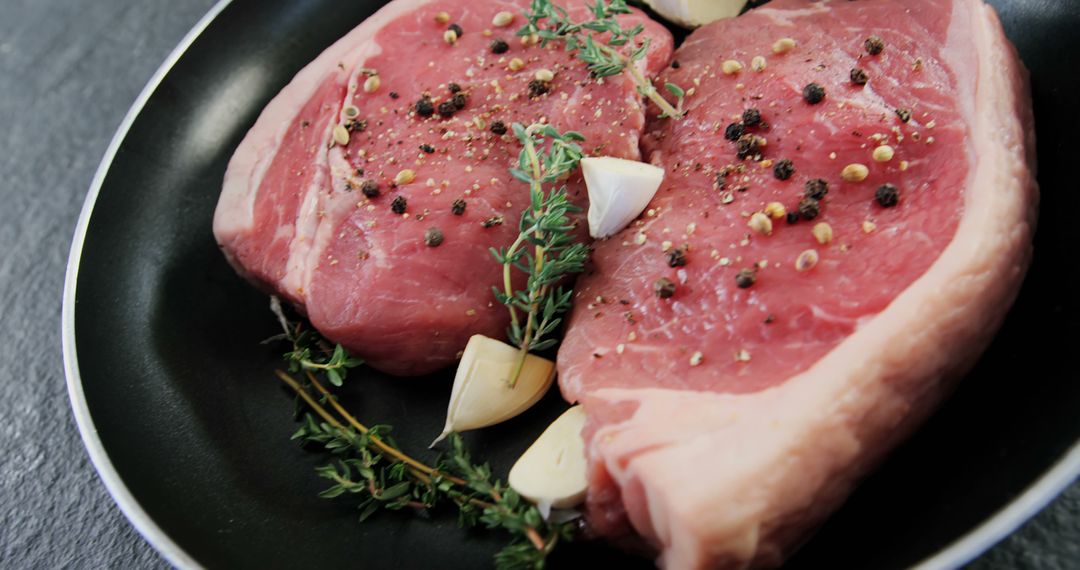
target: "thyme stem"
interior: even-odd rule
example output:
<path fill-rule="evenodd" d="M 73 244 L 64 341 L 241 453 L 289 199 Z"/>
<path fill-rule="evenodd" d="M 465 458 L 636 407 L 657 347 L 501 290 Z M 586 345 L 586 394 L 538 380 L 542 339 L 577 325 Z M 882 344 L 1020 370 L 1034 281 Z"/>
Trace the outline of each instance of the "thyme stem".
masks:
<path fill-rule="evenodd" d="M 530 201 L 521 218 L 518 235 L 510 247 L 503 250 L 492 249 L 493 256 L 503 267 L 503 288 L 494 290 L 497 300 L 507 306 L 511 316 L 511 323 L 508 335 L 512 343 L 518 345 L 519 353 L 507 384 L 513 389 L 520 377 L 529 352 L 554 346 L 556 340 L 543 338 L 557 327 L 560 321 L 557 316 L 570 308 L 570 294 L 555 287 L 568 274 L 581 272 L 588 254 L 587 246 L 575 241 L 576 223 L 568 216 L 581 210 L 569 202 L 565 187 L 553 188 L 546 192 L 543 185 L 556 183 L 577 167 L 583 154 L 577 142 L 584 139 L 580 134 L 573 132 L 559 133 L 551 125 L 535 124 L 526 127 L 515 123 L 512 128 L 522 147 L 516 168 L 511 168 L 511 174 L 517 179 L 528 184 Z M 512 271 L 515 267 L 527 274 L 526 288 L 522 291 L 513 290 Z M 550 142 L 545 150 L 538 145 L 545 140 Z M 525 314 L 523 324 L 518 311 Z"/>
<path fill-rule="evenodd" d="M 361 447 L 369 445 L 408 468 L 408 476 L 432 490 L 439 489 L 466 513 L 466 509 L 479 508 L 484 513 L 481 519 L 489 528 L 501 527 L 524 537 L 531 553 L 509 546 L 496 557 L 498 567 L 542 567 L 544 560 L 558 542 L 560 536 L 567 533 L 568 526 L 543 522 L 534 507 L 528 506 L 525 511 L 518 496 L 509 497 L 500 490 L 500 483 L 490 484 L 488 466 L 473 467 L 468 456 L 460 447 L 460 440 L 456 440 L 454 461 L 470 480 L 457 477 L 412 458 L 381 438 L 342 407 L 324 385 L 310 371 L 305 375 L 310 384 L 345 422 L 326 409 L 314 395 L 297 380 L 283 371 L 277 369 L 276 375 L 298 395 L 310 408 L 347 441 L 356 442 L 349 437 L 349 426 L 366 436 L 362 443 L 351 443 Z M 425 510 L 435 506 L 435 496 L 417 501 L 418 495 L 403 495 L 398 490 L 399 485 L 383 486 L 386 476 L 368 475 L 365 482 L 358 482 L 351 478 L 346 464 L 344 473 L 329 467 L 320 469 L 320 474 L 336 485 L 322 496 L 333 497 L 345 492 L 353 493 L 366 492 L 372 501 Z M 493 501 L 481 499 L 474 493 L 486 493 Z M 548 530 L 549 538 L 545 539 L 540 529 L 541 524 Z M 334 444 L 326 449 L 342 449 Z"/>
<path fill-rule="evenodd" d="M 441 473 L 404 453 L 394 447 L 389 445 L 376 435 L 371 435 L 371 442 L 381 451 L 401 462 L 427 475 L 436 474 L 459 485 L 465 485 L 465 480 Z M 344 409 L 323 385 L 319 383 L 316 377 L 309 372 L 307 376 L 312 385 L 323 395 L 334 410 L 360 432 L 367 434 L 370 430 Z M 287 376 L 283 372 L 278 371 L 279 375 Z M 286 382 L 296 383 L 291 378 Z"/>
<path fill-rule="evenodd" d="M 515 387 L 522 371 L 528 355 L 534 331 L 534 323 L 537 310 L 538 299 L 543 298 L 547 292 L 547 287 L 545 286 L 538 290 L 530 291 L 529 308 L 526 324 L 517 362 L 510 377 L 509 384 L 511 388 Z M 533 124 L 526 131 L 527 136 L 524 146 L 524 152 L 528 155 L 532 173 L 532 181 L 529 188 L 532 193 L 542 193 L 542 187 L 540 182 L 542 175 L 540 160 L 536 150 L 535 143 L 532 135 L 538 126 Z M 544 248 L 536 244 L 534 256 L 534 272 L 538 274 L 542 271 L 544 258 Z M 539 242 L 542 237 L 538 228 L 533 234 Z M 538 217 L 542 213 L 534 210 L 533 214 Z"/>
<path fill-rule="evenodd" d="M 623 28 L 617 21 L 617 16 L 632 13 L 626 0 L 598 0 L 591 6 L 592 20 L 577 22 L 570 20 L 567 10 L 547 0 L 532 0 L 529 10 L 526 14 L 527 25 L 517 32 L 521 36 L 537 36 L 545 46 L 548 41 L 561 41 L 568 52 L 576 52 L 576 57 L 587 64 L 594 77 L 600 78 L 628 72 L 639 93 L 655 103 L 662 111 L 660 117 L 680 119 L 686 115 L 681 106 L 686 92 L 674 84 L 665 84 L 666 89 L 677 97 L 677 105 L 673 105 L 664 98 L 650 80 L 634 65 L 645 57 L 650 42 L 647 38 L 639 44 L 636 39 L 644 30 L 644 26 L 640 24 L 629 29 Z M 607 34 L 606 42 L 595 40 L 597 34 Z"/>
<path fill-rule="evenodd" d="M 602 45 L 601 49 L 616 57 L 620 57 L 637 85 L 639 91 L 657 105 L 662 111 L 661 117 L 669 117 L 678 120 L 683 118 L 685 114 L 681 109 L 671 105 L 667 100 L 662 97 L 650 79 L 646 78 L 639 68 L 632 63 L 628 63 L 624 57 L 608 45 Z"/>

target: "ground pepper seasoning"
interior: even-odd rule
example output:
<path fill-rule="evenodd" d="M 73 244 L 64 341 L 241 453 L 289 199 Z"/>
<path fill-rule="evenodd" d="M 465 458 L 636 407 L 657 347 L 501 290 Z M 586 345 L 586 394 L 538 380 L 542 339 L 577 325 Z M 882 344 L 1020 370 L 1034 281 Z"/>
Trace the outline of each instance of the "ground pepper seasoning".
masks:
<path fill-rule="evenodd" d="M 738 141 L 742 137 L 745 132 L 745 127 L 743 123 L 732 123 L 727 126 L 725 130 L 725 138 L 730 141 Z"/>
<path fill-rule="evenodd" d="M 666 254 L 667 265 L 672 268 L 685 266 L 687 263 L 686 253 L 685 249 L 680 247 L 669 250 Z"/>
<path fill-rule="evenodd" d="M 377 198 L 381 193 L 378 183 L 376 181 L 369 179 L 365 179 L 359 188 L 364 196 L 370 199 Z"/>
<path fill-rule="evenodd" d="M 811 198 L 805 198 L 798 204 L 798 214 L 801 219 L 809 221 L 815 219 L 820 214 L 821 208 L 820 202 L 818 200 Z"/>
<path fill-rule="evenodd" d="M 430 247 L 438 247 L 444 240 L 444 234 L 440 229 L 433 227 L 426 230 L 424 236 L 425 244 Z"/>
<path fill-rule="evenodd" d="M 877 188 L 875 192 L 875 200 L 882 208 L 891 208 L 897 205 L 899 201 L 899 189 L 894 185 L 886 183 Z"/>
<path fill-rule="evenodd" d="M 654 282 L 654 291 L 657 296 L 662 299 L 668 299 L 675 295 L 676 289 L 676 284 L 666 277 L 662 277 Z"/>
<path fill-rule="evenodd" d="M 539 97 L 550 92 L 551 86 L 549 82 L 538 79 L 532 79 L 528 84 L 528 92 L 530 98 L 534 98 Z"/>
<path fill-rule="evenodd" d="M 795 171 L 794 162 L 788 159 L 781 159 L 775 163 L 773 170 L 775 178 L 785 181 L 791 178 Z"/>
<path fill-rule="evenodd" d="M 806 102 L 812 105 L 820 104 L 826 97 L 826 92 L 823 86 L 816 83 L 810 83 L 803 88 L 803 97 Z"/>
<path fill-rule="evenodd" d="M 760 125 L 762 121 L 761 113 L 757 108 L 747 108 L 742 115 L 742 121 L 744 125 L 751 127 Z"/>
<path fill-rule="evenodd" d="M 414 109 L 417 115 L 424 117 L 429 117 L 433 115 L 435 110 L 434 104 L 428 96 L 424 96 L 414 104 Z"/>
<path fill-rule="evenodd" d="M 737 287 L 741 289 L 747 289 L 753 286 L 756 282 L 756 270 L 750 268 L 746 268 L 741 270 L 736 274 L 735 279 Z"/>
<path fill-rule="evenodd" d="M 809 180 L 805 183 L 804 192 L 804 197 L 820 201 L 828 194 L 828 183 L 826 180 L 818 178 Z"/>
<path fill-rule="evenodd" d="M 448 118 L 452 116 L 458 110 L 453 101 L 451 99 L 446 101 L 440 102 L 437 108 L 439 115 L 444 118 Z"/>
<path fill-rule="evenodd" d="M 864 47 L 867 53 L 871 55 L 878 55 L 883 51 L 885 44 L 881 38 L 875 35 L 871 35 L 864 42 Z"/>

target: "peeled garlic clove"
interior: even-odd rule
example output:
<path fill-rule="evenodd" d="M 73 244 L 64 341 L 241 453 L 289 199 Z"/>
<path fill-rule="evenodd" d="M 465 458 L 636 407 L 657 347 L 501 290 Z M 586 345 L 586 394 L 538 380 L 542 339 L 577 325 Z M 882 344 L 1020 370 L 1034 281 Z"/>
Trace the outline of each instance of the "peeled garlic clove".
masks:
<path fill-rule="evenodd" d="M 623 229 L 641 213 L 656 193 L 664 177 L 664 169 L 645 163 L 611 157 L 589 157 L 581 160 L 581 167 L 587 187 L 590 203 L 587 217 L 591 236 L 595 238 L 608 237 Z"/>
<path fill-rule="evenodd" d="M 555 376 L 554 362 L 531 354 L 527 356 L 515 386 L 511 387 L 509 381 L 520 356 L 518 348 L 483 335 L 475 335 L 470 338 L 457 369 L 443 433 L 431 444 L 433 446 L 453 432 L 460 432 L 490 426 L 512 418 L 532 406 L 547 392 Z"/>
<path fill-rule="evenodd" d="M 646 0 L 644 2 L 664 18 L 685 27 L 694 28 L 721 19 L 738 16 L 747 3 L 747 0 Z"/>
<path fill-rule="evenodd" d="M 509 485 L 522 496 L 540 505 L 542 509 L 557 508 L 569 508 L 580 504 L 584 499 L 587 487 L 585 449 L 581 432 L 585 423 L 586 415 L 582 406 L 578 405 L 570 408 L 551 424 L 517 461 L 510 471 L 508 479 Z"/>

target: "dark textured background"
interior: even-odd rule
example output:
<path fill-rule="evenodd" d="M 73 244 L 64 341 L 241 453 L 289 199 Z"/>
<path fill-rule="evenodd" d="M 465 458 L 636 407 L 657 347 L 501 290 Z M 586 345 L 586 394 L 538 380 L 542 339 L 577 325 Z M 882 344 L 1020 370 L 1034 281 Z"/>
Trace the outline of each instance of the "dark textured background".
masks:
<path fill-rule="evenodd" d="M 0 324 L 0 567 L 136 568 L 165 566 L 162 560 L 132 529 L 109 498 L 84 452 L 68 406 L 60 354 L 60 301 L 69 242 L 86 191 L 99 160 L 128 107 L 155 69 L 189 28 L 213 4 L 213 0 L 97 0 L 91 3 L 56 0 L 0 0 Z M 1080 564 L 1080 483 L 1022 529 L 975 563 L 976 568 L 1077 568 Z"/>

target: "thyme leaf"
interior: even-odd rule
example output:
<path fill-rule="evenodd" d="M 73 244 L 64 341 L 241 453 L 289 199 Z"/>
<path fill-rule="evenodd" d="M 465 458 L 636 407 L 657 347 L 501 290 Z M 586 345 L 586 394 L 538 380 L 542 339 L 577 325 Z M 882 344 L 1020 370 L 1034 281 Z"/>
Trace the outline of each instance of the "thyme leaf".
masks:
<path fill-rule="evenodd" d="M 561 133 L 550 125 L 536 124 L 527 127 L 515 122 L 511 128 L 522 146 L 516 166 L 509 170 L 513 177 L 528 184 L 530 189 L 530 203 L 521 216 L 518 236 L 508 248 L 491 248 L 492 255 L 503 267 L 503 287 L 492 287 L 496 300 L 508 308 L 511 318 L 507 333 L 511 342 L 520 348 L 520 357 L 510 379 L 510 387 L 514 386 L 529 352 L 553 347 L 556 341 L 547 337 L 562 323 L 560 315 L 570 309 L 572 291 L 558 285 L 565 277 L 582 271 L 590 253 L 588 247 L 574 238 L 575 225 L 570 216 L 582 210 L 570 202 L 564 184 L 545 191 L 544 184 L 557 184 L 578 167 L 584 153 L 578 143 L 585 139 L 581 134 L 573 131 Z M 514 290 L 512 275 L 514 269 L 526 274 L 526 284 L 523 290 Z"/>
<path fill-rule="evenodd" d="M 622 27 L 617 20 L 617 16 L 632 13 L 625 0 L 598 0 L 591 6 L 592 20 L 577 23 L 571 19 L 567 10 L 549 0 L 532 0 L 529 9 L 525 14 L 527 23 L 517 32 L 518 36 L 538 38 L 542 46 L 555 41 L 563 41 L 566 50 L 585 63 L 595 78 L 609 77 L 628 71 L 636 86 L 638 92 L 652 101 L 661 109 L 661 118 L 681 119 L 685 114 L 682 108 L 685 91 L 681 89 L 674 90 L 666 85 L 666 90 L 676 97 L 675 106 L 667 101 L 635 64 L 646 56 L 649 45 L 648 37 L 639 42 L 637 38 L 644 30 L 644 24 L 639 24 L 627 29 Z M 607 34 L 607 41 L 599 41 L 596 36 Z"/>
<path fill-rule="evenodd" d="M 287 332 L 282 336 L 294 344 L 286 358 L 293 373 L 277 370 L 276 374 L 295 394 L 306 410 L 300 417 L 300 425 L 291 438 L 307 447 L 321 450 L 330 457 L 330 462 L 315 469 L 317 475 L 330 483 L 318 496 L 328 499 L 350 497 L 357 501 L 358 519 L 361 523 L 385 511 L 410 511 L 423 514 L 441 509 L 456 509 L 460 526 L 500 530 L 510 535 L 510 542 L 494 556 L 495 567 L 501 570 L 541 570 L 558 543 L 572 540 L 574 520 L 545 518 L 535 506 L 523 499 L 502 480 L 495 478 L 488 463 L 476 463 L 459 434 L 450 434 L 450 449 L 430 464 L 406 454 L 391 438 L 392 427 L 387 425 L 365 426 L 343 407 L 323 381 L 332 382 L 330 370 L 337 370 L 342 374 L 356 362 L 341 346 L 327 350 L 328 344 L 318 333 L 287 322 L 276 302 L 273 307 Z M 312 358 L 326 367 L 305 367 L 300 361 Z M 306 348 L 308 358 L 289 356 L 303 354 Z"/>
<path fill-rule="evenodd" d="M 279 299 L 271 296 L 271 309 L 278 318 L 284 331 L 283 338 L 291 342 L 294 347 L 283 355 L 288 365 L 289 371 L 293 373 L 304 371 L 324 371 L 328 381 L 335 386 L 341 387 L 349 369 L 363 365 L 363 359 L 351 357 L 343 346 L 339 344 L 332 347 L 314 331 L 303 329 L 298 325 L 292 325 L 284 315 Z"/>

